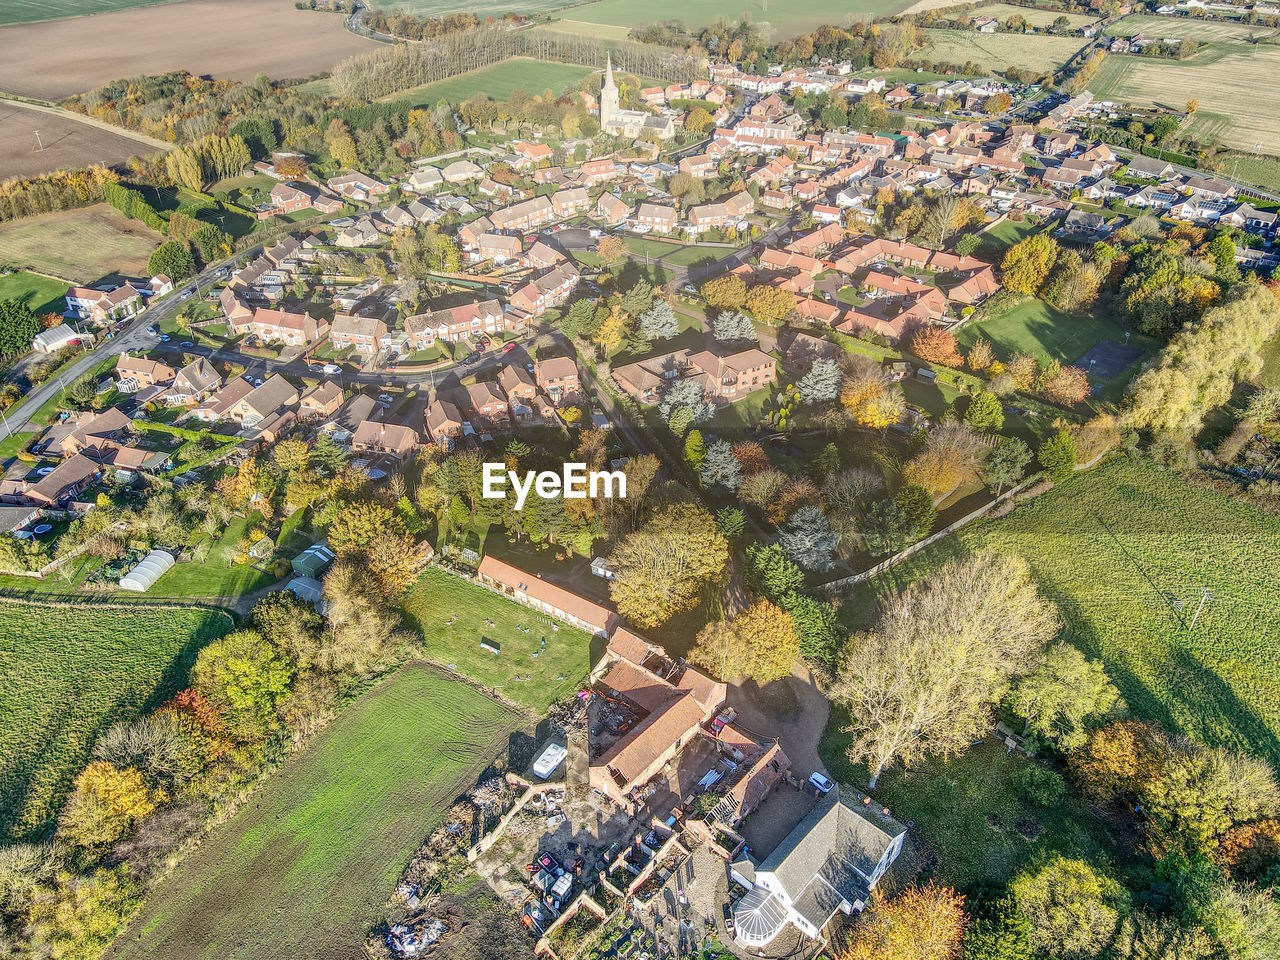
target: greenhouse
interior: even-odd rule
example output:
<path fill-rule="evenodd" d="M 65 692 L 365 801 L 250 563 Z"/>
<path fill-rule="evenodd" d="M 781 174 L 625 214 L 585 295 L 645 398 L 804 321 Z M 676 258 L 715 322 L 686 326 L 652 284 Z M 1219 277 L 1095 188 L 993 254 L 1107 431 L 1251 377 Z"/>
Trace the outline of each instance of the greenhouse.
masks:
<path fill-rule="evenodd" d="M 166 572 L 176 563 L 174 556 L 166 551 L 156 549 L 151 551 L 143 560 L 119 581 L 120 588 L 137 592 L 146 592 Z"/>

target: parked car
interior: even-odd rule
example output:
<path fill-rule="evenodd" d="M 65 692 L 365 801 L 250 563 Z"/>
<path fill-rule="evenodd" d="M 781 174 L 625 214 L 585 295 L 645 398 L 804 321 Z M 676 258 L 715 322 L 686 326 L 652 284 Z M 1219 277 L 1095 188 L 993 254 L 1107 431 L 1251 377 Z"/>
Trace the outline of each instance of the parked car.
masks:
<path fill-rule="evenodd" d="M 322 372 L 328 375 L 336 375 L 341 373 L 341 368 L 338 364 L 327 363 L 322 366 Z"/>
<path fill-rule="evenodd" d="M 463 363 L 468 365 L 476 363 L 480 360 L 480 354 L 476 353 L 472 353 L 463 359 Z"/>
<path fill-rule="evenodd" d="M 147 334 L 152 337 L 157 337 L 159 334 L 159 329 L 154 325 L 150 325 L 146 330 Z"/>
<path fill-rule="evenodd" d="M 813 772 L 809 778 L 808 783 L 816 789 L 821 794 L 826 794 L 835 787 L 835 783 L 824 775 L 818 772 Z"/>
<path fill-rule="evenodd" d="M 187 341 L 182 341 L 180 345 L 184 348 L 190 348 L 196 346 L 192 341 L 186 340 Z"/>
<path fill-rule="evenodd" d="M 159 342 L 166 343 L 172 340 L 170 336 L 166 334 L 158 335 Z"/>
<path fill-rule="evenodd" d="M 385 393 L 378 394 L 378 400 L 383 403 L 390 404 L 394 402 L 394 398 L 390 395 Z"/>
<path fill-rule="evenodd" d="M 515 349 L 516 345 L 515 343 L 508 343 L 503 346 L 502 351 L 505 354 L 510 352 Z"/>

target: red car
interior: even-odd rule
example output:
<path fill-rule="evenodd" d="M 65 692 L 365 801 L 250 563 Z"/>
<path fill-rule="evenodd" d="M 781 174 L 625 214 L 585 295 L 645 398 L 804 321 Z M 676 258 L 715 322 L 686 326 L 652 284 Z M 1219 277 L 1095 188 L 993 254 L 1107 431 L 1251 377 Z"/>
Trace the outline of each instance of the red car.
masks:
<path fill-rule="evenodd" d="M 514 343 L 508 343 L 501 349 L 504 354 L 511 352 L 515 348 L 516 344 Z"/>

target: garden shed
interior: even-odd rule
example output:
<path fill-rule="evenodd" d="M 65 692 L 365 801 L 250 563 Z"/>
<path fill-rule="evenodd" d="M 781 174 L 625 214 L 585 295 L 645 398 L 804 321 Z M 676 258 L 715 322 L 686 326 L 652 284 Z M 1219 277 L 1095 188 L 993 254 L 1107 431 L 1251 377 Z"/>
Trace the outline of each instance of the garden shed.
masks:
<path fill-rule="evenodd" d="M 175 557 L 166 551 L 154 549 L 137 566 L 119 580 L 119 588 L 142 593 L 150 589 L 159 578 L 175 564 Z"/>
<path fill-rule="evenodd" d="M 326 542 L 322 541 L 308 548 L 292 559 L 291 565 L 294 572 L 302 577 L 316 579 L 334 562 L 335 555 Z"/>

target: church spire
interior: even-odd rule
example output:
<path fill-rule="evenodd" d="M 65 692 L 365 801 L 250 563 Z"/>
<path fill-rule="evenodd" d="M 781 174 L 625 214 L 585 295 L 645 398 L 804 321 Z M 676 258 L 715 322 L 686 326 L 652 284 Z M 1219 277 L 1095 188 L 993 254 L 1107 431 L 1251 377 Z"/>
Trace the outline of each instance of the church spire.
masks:
<path fill-rule="evenodd" d="M 614 79 L 611 61 L 611 51 L 606 51 L 606 61 L 605 84 L 608 87 L 613 87 L 616 85 Z"/>

